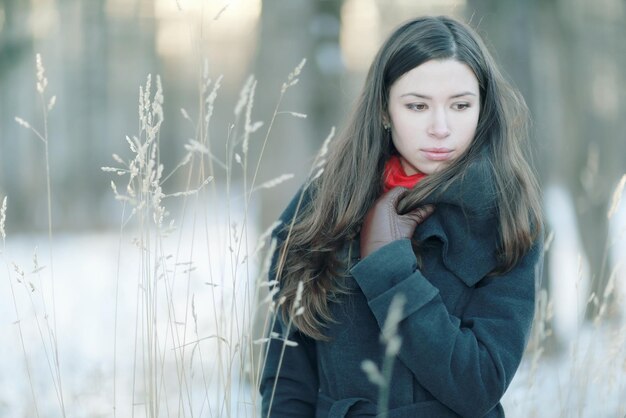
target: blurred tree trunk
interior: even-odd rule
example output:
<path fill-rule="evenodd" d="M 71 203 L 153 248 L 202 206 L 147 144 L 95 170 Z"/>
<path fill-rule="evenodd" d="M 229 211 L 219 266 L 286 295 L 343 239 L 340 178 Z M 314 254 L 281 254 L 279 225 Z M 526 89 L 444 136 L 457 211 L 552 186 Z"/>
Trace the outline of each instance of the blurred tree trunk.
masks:
<path fill-rule="evenodd" d="M 299 78 L 299 83 L 287 91 L 279 110 L 285 110 L 308 114 L 310 109 L 307 94 L 311 85 L 311 62 L 310 55 L 312 44 L 308 29 L 314 10 L 313 2 L 298 0 L 291 2 L 282 2 L 275 0 L 267 0 L 263 2 L 260 27 L 260 39 L 255 66 L 255 74 L 258 81 L 255 97 L 255 120 L 262 120 L 265 124 L 261 133 L 250 143 L 251 155 L 258 156 L 262 145 L 263 138 L 271 120 L 282 85 L 286 80 L 288 75 L 303 58 L 309 58 Z M 264 229 L 274 221 L 304 178 L 303 167 L 312 154 L 313 127 L 309 119 L 298 119 L 282 113 L 276 117 L 262 160 L 257 184 L 286 173 L 295 173 L 295 179 L 261 195 L 261 224 Z"/>
<path fill-rule="evenodd" d="M 271 119 L 282 84 L 293 69 L 303 58 L 308 59 L 297 84 L 289 88 L 278 111 L 290 111 L 307 114 L 307 120 L 284 114 L 277 115 L 263 158 L 257 184 L 285 173 L 292 173 L 296 176 L 293 180 L 263 194 L 261 225 L 265 227 L 274 222 L 281 211 L 307 176 L 316 151 L 330 131 L 331 127 L 338 124 L 337 115 L 341 114 L 338 99 L 340 78 L 343 68 L 340 61 L 339 36 L 341 1 L 325 2 L 312 2 L 301 0 L 286 2 L 267 0 L 263 2 L 261 19 L 260 42 L 255 65 L 258 82 L 255 98 L 255 120 L 264 120 L 266 130 Z M 258 155 L 263 137 L 259 134 L 250 145 L 254 155 Z"/>
<path fill-rule="evenodd" d="M 138 124 L 137 105 L 139 86 L 144 84 L 148 73 L 153 73 L 153 92 L 155 88 L 154 74 L 158 72 L 158 62 L 156 58 L 153 12 L 154 3 L 135 1 L 136 15 L 110 18 L 107 13 L 107 0 L 96 0 L 89 2 L 74 2 L 65 0 L 58 3 L 59 13 L 63 18 L 57 37 L 60 60 L 57 64 L 63 81 L 63 89 L 57 93 L 59 100 L 57 112 L 63 117 L 65 124 L 64 128 L 54 131 L 56 144 L 51 150 L 57 153 L 55 157 L 56 165 L 54 175 L 57 179 L 56 195 L 60 198 L 61 209 L 58 213 L 59 221 L 65 224 L 86 228 L 98 227 L 101 223 L 114 222 L 109 209 L 117 207 L 110 197 L 108 181 L 98 167 L 112 165 L 111 154 L 115 152 L 124 155 L 124 135 L 136 135 Z M 81 199 L 73 199 L 69 196 L 81 196 Z M 58 131 L 64 131 L 64 135 L 58 135 Z"/>
<path fill-rule="evenodd" d="M 319 148 L 333 126 L 339 128 L 344 122 L 342 116 L 348 113 L 343 107 L 345 102 L 341 99 L 341 79 L 345 71 L 339 41 L 341 26 L 341 11 L 344 1 L 323 1 L 315 3 L 315 16 L 311 25 L 313 48 L 310 55 L 311 86 L 310 103 L 311 123 L 313 127 L 313 140 L 312 145 L 315 151 Z"/>
<path fill-rule="evenodd" d="M 108 97 L 108 67 L 109 63 L 107 31 L 106 0 L 94 0 L 88 3 L 82 2 L 58 1 L 58 15 L 62 17 L 57 33 L 43 40 L 40 48 L 49 49 L 52 61 L 51 66 L 58 72 L 61 83 L 57 82 L 53 89 L 59 100 L 54 112 L 55 125 L 51 127 L 50 157 L 54 164 L 51 170 L 55 208 L 53 215 L 59 225 L 68 226 L 95 227 L 98 221 L 99 199 L 106 182 L 102 180 L 103 188 L 94 188 L 94 177 L 99 175 L 98 168 L 103 165 L 101 152 L 109 142 L 109 128 L 107 107 Z M 62 119 L 63 127 L 57 125 Z"/>
<path fill-rule="evenodd" d="M 33 52 L 33 37 L 28 23 L 31 11 L 31 3 L 19 0 L 5 0 L 0 3 L 0 12 L 2 16 L 0 24 L 0 199 L 8 196 L 8 206 L 11 217 L 7 224 L 8 229 L 15 228 L 37 211 L 31 199 L 24 198 L 22 190 L 33 190 L 32 185 L 38 182 L 40 173 L 38 163 L 34 162 L 32 155 L 39 152 L 41 143 L 27 130 L 17 124 L 13 118 L 18 116 L 38 126 L 40 111 L 35 84 L 35 56 Z M 24 86 L 30 86 L 28 91 L 24 90 Z"/>
<path fill-rule="evenodd" d="M 108 107 L 109 97 L 109 80 L 108 76 L 110 63 L 109 46 L 109 27 L 106 12 L 106 0 L 92 0 L 81 4 L 80 19 L 82 27 L 83 39 L 79 78 L 82 89 L 88 93 L 78 96 L 81 100 L 76 102 L 80 109 L 77 114 L 85 115 L 77 120 L 78 130 L 73 147 L 80 149 L 80 153 L 84 158 L 79 159 L 78 173 L 84 173 L 81 180 L 77 181 L 75 185 L 83 196 L 90 198 L 80 200 L 90 205 L 81 212 L 85 218 L 82 223 L 88 225 L 96 220 L 90 221 L 91 214 L 97 213 L 98 198 L 106 188 L 93 188 L 92 186 L 99 183 L 93 177 L 101 175 L 97 169 L 103 165 L 102 157 L 108 157 L 106 151 L 110 136 L 110 128 Z"/>
<path fill-rule="evenodd" d="M 466 13 L 470 25 L 478 31 L 504 72 L 506 77 L 515 87 L 519 89 L 528 103 L 532 102 L 533 93 L 532 85 L 531 60 L 530 56 L 531 50 L 530 40 L 533 38 L 531 25 L 534 19 L 535 1 L 531 0 L 522 2 L 514 1 L 482 0 L 467 0 Z"/>
<path fill-rule="evenodd" d="M 0 75 L 8 57 L 4 55 L 18 52 L 26 45 L 30 44 L 32 39 L 27 22 L 31 7 L 30 2 L 26 2 L 18 0 L 4 0 L 0 2 L 0 57 L 3 64 L 0 67 Z"/>

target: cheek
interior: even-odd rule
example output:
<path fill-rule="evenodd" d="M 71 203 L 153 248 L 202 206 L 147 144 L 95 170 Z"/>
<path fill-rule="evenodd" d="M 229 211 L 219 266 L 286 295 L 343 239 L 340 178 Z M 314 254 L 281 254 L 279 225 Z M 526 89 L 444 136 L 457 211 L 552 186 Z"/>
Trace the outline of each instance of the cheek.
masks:
<path fill-rule="evenodd" d="M 407 150 L 413 148 L 418 141 L 417 141 L 415 133 L 417 131 L 415 128 L 404 126 L 396 126 L 392 133 L 392 141 L 396 149 L 400 151 Z"/>
<path fill-rule="evenodd" d="M 412 142 L 418 129 L 414 121 L 404 118 L 395 116 L 397 117 L 392 119 L 393 123 L 392 134 L 392 140 L 396 148 L 402 148 L 407 146 L 409 142 Z"/>
<path fill-rule="evenodd" d="M 470 145 L 474 138 L 476 133 L 478 120 L 478 114 L 464 122 L 461 130 L 462 132 L 462 142 L 465 149 Z"/>
<path fill-rule="evenodd" d="M 400 135 L 396 132 L 392 132 L 392 143 L 396 150 L 401 151 L 404 149 L 403 143 L 399 136 Z"/>

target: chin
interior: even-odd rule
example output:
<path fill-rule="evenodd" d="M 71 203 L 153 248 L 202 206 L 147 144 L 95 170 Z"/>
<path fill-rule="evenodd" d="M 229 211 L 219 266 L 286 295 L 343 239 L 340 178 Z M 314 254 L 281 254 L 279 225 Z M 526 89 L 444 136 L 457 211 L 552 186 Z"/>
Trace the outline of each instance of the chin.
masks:
<path fill-rule="evenodd" d="M 445 164 L 444 164 L 439 163 L 439 164 L 428 165 L 428 166 L 423 167 L 424 169 L 420 171 L 426 175 L 430 175 L 442 170 L 445 168 Z"/>

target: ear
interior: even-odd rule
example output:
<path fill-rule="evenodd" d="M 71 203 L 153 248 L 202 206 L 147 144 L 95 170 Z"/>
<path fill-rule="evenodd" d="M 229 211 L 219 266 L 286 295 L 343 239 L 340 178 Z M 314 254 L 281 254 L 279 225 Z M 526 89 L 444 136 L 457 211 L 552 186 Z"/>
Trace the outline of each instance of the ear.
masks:
<path fill-rule="evenodd" d="M 390 119 L 386 111 L 382 113 L 382 121 L 383 125 L 390 125 Z"/>

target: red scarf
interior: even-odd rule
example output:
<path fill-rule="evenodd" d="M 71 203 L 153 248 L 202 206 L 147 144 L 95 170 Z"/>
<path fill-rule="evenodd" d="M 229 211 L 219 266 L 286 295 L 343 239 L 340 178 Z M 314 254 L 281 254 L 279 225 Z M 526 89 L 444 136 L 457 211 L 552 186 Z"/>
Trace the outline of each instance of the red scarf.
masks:
<path fill-rule="evenodd" d="M 418 173 L 411 175 L 407 175 L 402 167 L 400 159 L 398 155 L 392 155 L 386 163 L 384 171 L 384 186 L 383 192 L 386 192 L 398 186 L 408 188 L 414 187 L 419 181 L 426 177 L 426 174 L 422 173 Z"/>

